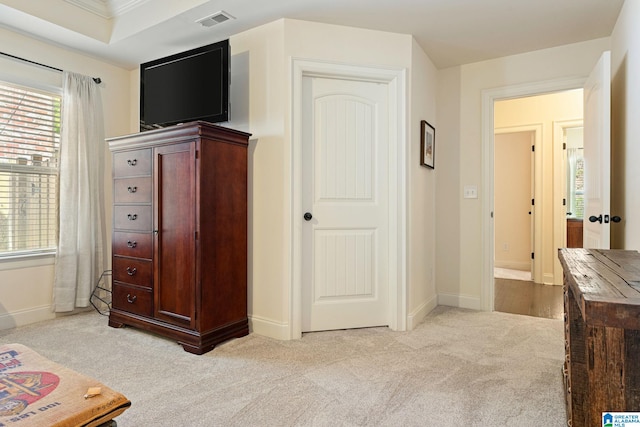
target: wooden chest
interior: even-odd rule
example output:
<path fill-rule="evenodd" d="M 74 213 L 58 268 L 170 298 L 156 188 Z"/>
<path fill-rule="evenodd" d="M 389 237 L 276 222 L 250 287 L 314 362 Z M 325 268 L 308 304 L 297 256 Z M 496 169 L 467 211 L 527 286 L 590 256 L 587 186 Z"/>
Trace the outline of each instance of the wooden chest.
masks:
<path fill-rule="evenodd" d="M 113 327 L 134 326 L 175 339 L 189 352 L 202 355 L 223 341 L 248 334 L 247 298 L 247 151 L 249 134 L 203 122 L 194 122 L 181 125 L 109 139 L 109 146 L 113 153 L 114 202 L 113 207 L 113 303 L 108 324 Z"/>
<path fill-rule="evenodd" d="M 568 425 L 574 427 L 602 425 L 602 412 L 640 411 L 640 255 L 637 251 L 581 249 L 560 249 L 559 257 L 564 270 L 565 340 L 565 352 L 566 356 L 564 368 Z"/>

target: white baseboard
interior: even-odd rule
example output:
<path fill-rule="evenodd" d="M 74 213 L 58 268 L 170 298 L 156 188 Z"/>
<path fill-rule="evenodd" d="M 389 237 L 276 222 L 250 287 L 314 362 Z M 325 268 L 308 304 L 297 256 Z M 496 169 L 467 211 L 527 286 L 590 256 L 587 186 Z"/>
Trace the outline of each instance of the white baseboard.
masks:
<path fill-rule="evenodd" d="M 291 340 L 290 326 L 286 323 L 282 323 L 269 319 L 263 318 L 259 316 L 249 316 L 249 326 L 252 333 L 280 340 Z"/>
<path fill-rule="evenodd" d="M 54 319 L 56 314 L 52 312 L 52 305 L 47 305 L 23 310 L 14 311 L 9 313 L 0 314 L 0 330 L 4 330 L 26 325 L 42 321 Z"/>
<path fill-rule="evenodd" d="M 422 304 L 415 310 L 408 314 L 407 319 L 407 330 L 413 330 L 426 316 L 430 312 L 438 305 L 438 297 L 436 294 L 434 297 L 426 301 Z"/>
<path fill-rule="evenodd" d="M 481 310 L 481 303 L 480 298 L 461 295 L 455 294 L 447 294 L 439 293 L 437 299 L 438 297 L 438 305 L 442 305 L 476 310 Z"/>
<path fill-rule="evenodd" d="M 531 271 L 531 261 L 525 261 L 521 262 L 517 261 L 504 261 L 494 260 L 494 267 L 499 268 L 519 270 L 526 271 Z"/>

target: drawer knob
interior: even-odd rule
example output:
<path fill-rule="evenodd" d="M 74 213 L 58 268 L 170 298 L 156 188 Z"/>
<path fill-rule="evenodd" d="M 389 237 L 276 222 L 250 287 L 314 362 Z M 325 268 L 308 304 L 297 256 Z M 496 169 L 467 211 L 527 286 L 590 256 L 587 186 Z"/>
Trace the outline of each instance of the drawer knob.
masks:
<path fill-rule="evenodd" d="M 127 161 L 128 165 L 133 166 L 135 166 L 137 163 L 137 159 L 130 159 L 128 160 Z"/>
<path fill-rule="evenodd" d="M 137 246 L 137 242 L 135 241 L 133 241 L 133 242 L 129 240 L 128 242 L 127 240 L 127 246 L 130 248 L 135 248 Z"/>
<path fill-rule="evenodd" d="M 133 187 L 129 186 L 127 190 L 128 190 L 129 193 L 136 193 L 137 191 L 137 187 L 135 186 Z"/>
<path fill-rule="evenodd" d="M 133 221 L 137 219 L 137 214 L 128 214 L 127 217 L 130 221 Z"/>
<path fill-rule="evenodd" d="M 137 270 L 134 266 L 134 268 L 127 267 L 126 270 L 128 275 L 131 276 L 135 275 L 137 271 Z"/>
<path fill-rule="evenodd" d="M 137 297 L 136 295 L 132 296 L 129 294 L 127 294 L 127 302 L 132 304 L 133 303 L 136 301 Z"/>

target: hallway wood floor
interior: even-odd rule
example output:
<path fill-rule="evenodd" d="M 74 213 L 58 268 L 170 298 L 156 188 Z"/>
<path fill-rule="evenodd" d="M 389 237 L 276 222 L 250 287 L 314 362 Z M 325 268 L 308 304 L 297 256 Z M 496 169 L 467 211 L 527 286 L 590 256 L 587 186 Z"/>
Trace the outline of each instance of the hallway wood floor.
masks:
<path fill-rule="evenodd" d="M 562 286 L 545 285 L 536 283 L 530 281 L 495 278 L 495 296 L 494 307 L 495 311 L 539 317 L 558 319 L 562 319 L 564 314 L 563 299 L 563 291 Z"/>

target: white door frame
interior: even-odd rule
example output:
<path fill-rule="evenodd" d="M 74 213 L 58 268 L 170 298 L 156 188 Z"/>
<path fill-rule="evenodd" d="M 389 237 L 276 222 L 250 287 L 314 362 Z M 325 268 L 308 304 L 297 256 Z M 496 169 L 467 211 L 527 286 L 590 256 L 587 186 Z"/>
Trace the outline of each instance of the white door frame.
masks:
<path fill-rule="evenodd" d="M 493 219 L 494 195 L 494 102 L 501 99 L 517 98 L 574 89 L 582 88 L 586 80 L 586 77 L 560 79 L 482 90 L 482 145 L 483 187 L 485 196 L 482 201 L 482 257 L 481 308 L 485 311 L 494 311 L 494 265 L 493 261 L 494 255 L 494 223 Z"/>
<path fill-rule="evenodd" d="M 406 184 L 407 159 L 406 140 L 406 70 L 368 67 L 328 62 L 292 58 L 292 87 L 291 136 L 292 140 L 291 161 L 291 192 L 292 196 L 291 209 L 291 275 L 289 295 L 289 306 L 291 339 L 296 339 L 302 337 L 302 232 L 303 220 L 302 197 L 302 86 L 303 77 L 314 76 L 360 80 L 378 82 L 387 85 L 389 90 L 389 189 L 395 189 L 396 198 L 389 197 L 389 254 L 388 261 L 389 283 L 389 327 L 394 330 L 405 330 L 407 321 L 406 244 L 406 207 L 407 203 Z M 395 192 L 390 191 L 390 197 Z"/>
<path fill-rule="evenodd" d="M 567 129 L 579 127 L 583 127 L 583 118 L 576 120 L 566 120 L 554 121 L 553 126 L 554 175 L 564 177 L 563 181 L 554 178 L 554 246 L 559 247 L 566 247 L 567 241 L 567 206 L 558 200 L 561 199 L 568 201 L 567 187 L 566 150 L 563 146 L 564 144 L 564 135 Z M 562 267 L 557 256 L 554 261 L 554 285 L 562 285 L 563 277 Z"/>

